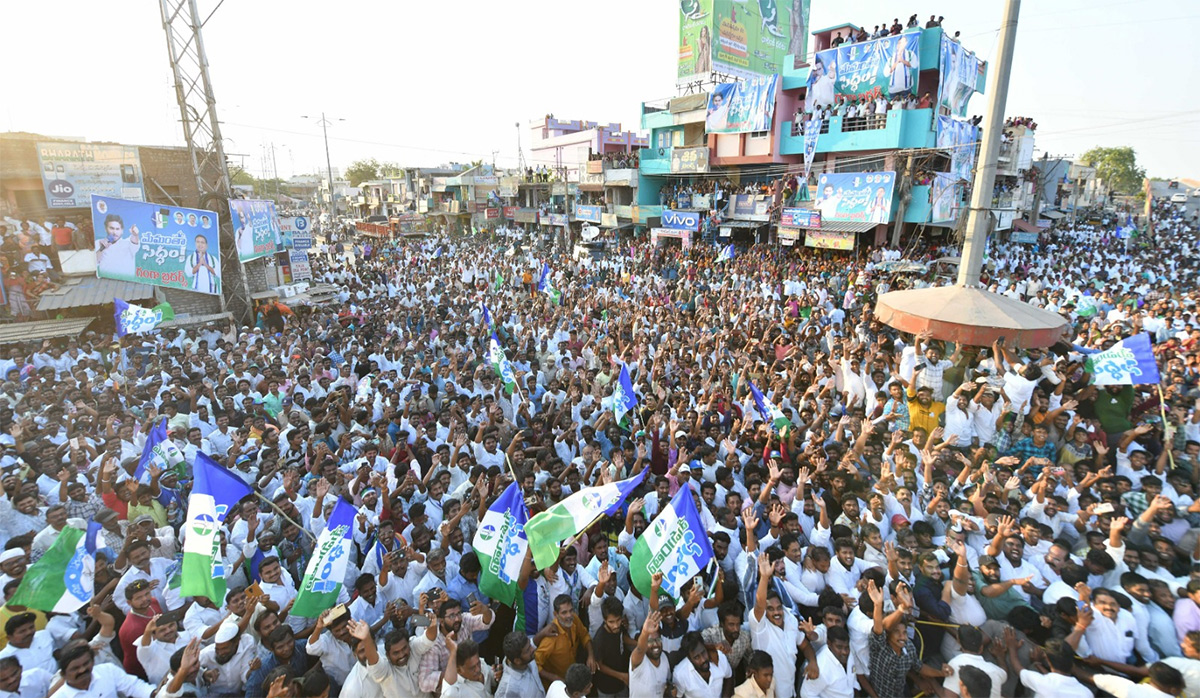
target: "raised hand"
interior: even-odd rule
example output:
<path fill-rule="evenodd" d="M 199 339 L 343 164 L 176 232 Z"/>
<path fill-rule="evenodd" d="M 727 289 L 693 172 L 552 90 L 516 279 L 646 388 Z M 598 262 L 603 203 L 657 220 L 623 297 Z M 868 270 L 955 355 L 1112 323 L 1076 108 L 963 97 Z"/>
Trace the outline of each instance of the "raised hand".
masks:
<path fill-rule="evenodd" d="M 770 561 L 769 556 L 762 552 L 758 557 L 758 567 L 760 579 L 765 580 L 772 576 L 773 572 L 773 565 Z"/>
<path fill-rule="evenodd" d="M 877 607 L 883 603 L 884 595 L 883 591 L 877 586 L 874 580 L 868 580 L 867 591 L 869 597 Z"/>

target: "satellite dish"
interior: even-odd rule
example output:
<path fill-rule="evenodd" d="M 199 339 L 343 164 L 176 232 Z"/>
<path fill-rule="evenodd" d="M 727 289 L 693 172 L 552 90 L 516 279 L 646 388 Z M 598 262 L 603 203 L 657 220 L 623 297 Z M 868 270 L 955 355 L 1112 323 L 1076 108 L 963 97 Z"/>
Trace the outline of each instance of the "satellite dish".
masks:
<path fill-rule="evenodd" d="M 600 233 L 600 229 L 594 226 L 586 225 L 582 228 L 581 236 L 584 241 L 592 241 L 599 237 Z"/>

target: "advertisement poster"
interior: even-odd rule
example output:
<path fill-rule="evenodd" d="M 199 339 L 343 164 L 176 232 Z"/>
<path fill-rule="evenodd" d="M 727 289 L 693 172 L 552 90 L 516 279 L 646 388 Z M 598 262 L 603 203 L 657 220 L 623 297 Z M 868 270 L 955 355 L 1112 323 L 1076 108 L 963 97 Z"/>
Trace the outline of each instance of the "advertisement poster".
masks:
<path fill-rule="evenodd" d="M 893 171 L 859 173 L 832 173 L 819 175 L 815 207 L 820 213 L 823 221 L 846 221 L 884 223 L 890 221 L 895 175 Z"/>
<path fill-rule="evenodd" d="M 809 76 L 806 109 L 810 111 L 815 107 L 834 105 L 838 96 L 846 96 L 876 98 L 882 95 L 888 97 L 912 93 L 916 87 L 920 64 L 919 55 L 920 32 L 913 31 L 865 42 L 839 46 L 816 53 Z"/>
<path fill-rule="evenodd" d="M 770 217 L 769 211 L 772 198 L 770 195 L 738 194 L 732 197 L 731 203 L 727 209 L 729 217 L 736 219 L 760 221 L 767 221 Z"/>
<path fill-rule="evenodd" d="M 313 279 L 309 258 L 307 252 L 293 250 L 288 250 L 292 282 L 309 281 Z"/>
<path fill-rule="evenodd" d="M 601 216 L 603 212 L 602 207 L 597 205 L 576 205 L 576 219 L 580 221 L 592 222 L 597 224 L 601 222 Z"/>
<path fill-rule="evenodd" d="M 670 172 L 675 173 L 704 173 L 709 171 L 709 149 L 706 145 L 701 147 L 685 148 L 678 147 L 671 149 L 671 161 Z"/>
<path fill-rule="evenodd" d="M 217 214 L 211 211 L 174 207 L 96 195 L 91 195 L 91 204 L 98 277 L 217 295 L 221 292 L 221 273 Z"/>
<path fill-rule="evenodd" d="M 969 100 L 975 89 L 980 63 L 975 54 L 943 34 L 941 38 L 939 64 L 940 83 L 938 87 L 938 105 L 949 109 L 952 114 L 958 116 L 965 116 Z"/>
<path fill-rule="evenodd" d="M 701 217 L 700 212 L 690 211 L 664 210 L 661 216 L 661 227 L 673 230 L 681 230 L 698 231 Z"/>
<path fill-rule="evenodd" d="M 797 62 L 803 63 L 807 58 L 807 44 L 809 37 L 810 0 L 680 0 L 680 19 L 678 39 L 677 85 L 687 84 L 717 73 L 743 79 L 757 76 L 781 73 L 787 56 L 794 55 Z"/>
<path fill-rule="evenodd" d="M 930 189 L 931 205 L 931 222 L 948 222 L 955 220 L 959 204 L 959 193 L 958 178 L 951 173 L 936 173 Z"/>
<path fill-rule="evenodd" d="M 274 203 L 266 200 L 231 200 L 230 205 L 238 256 L 240 261 L 244 262 L 270 255 L 278 250 L 277 242 L 280 236 L 279 223 Z"/>
<path fill-rule="evenodd" d="M 847 250 L 853 250 L 855 246 L 856 234 L 845 232 L 830 231 L 808 230 L 805 237 L 805 246 L 824 249 Z"/>
<path fill-rule="evenodd" d="M 302 250 L 311 248 L 312 244 L 310 221 L 308 217 L 300 216 L 279 217 L 280 242 L 283 248 L 289 249 L 293 248 Z M 301 238 L 300 243 L 295 242 L 297 237 Z"/>
<path fill-rule="evenodd" d="M 936 118 L 936 148 L 948 150 L 951 160 L 951 171 L 957 178 L 970 180 L 978 148 L 979 128 L 968 120 L 938 114 Z"/>
<path fill-rule="evenodd" d="M 819 211 L 813 209 L 799 208 L 783 208 L 779 225 L 794 228 L 810 228 L 819 229 L 821 225 L 821 215 Z"/>
<path fill-rule="evenodd" d="M 710 133 L 739 133 L 771 130 L 778 80 L 777 74 L 713 86 L 709 98 L 706 119 L 706 131 Z"/>
<path fill-rule="evenodd" d="M 47 209 L 79 208 L 91 206 L 91 195 L 134 201 L 145 201 L 143 176 L 138 147 L 73 142 L 37 142 L 37 148 Z"/>

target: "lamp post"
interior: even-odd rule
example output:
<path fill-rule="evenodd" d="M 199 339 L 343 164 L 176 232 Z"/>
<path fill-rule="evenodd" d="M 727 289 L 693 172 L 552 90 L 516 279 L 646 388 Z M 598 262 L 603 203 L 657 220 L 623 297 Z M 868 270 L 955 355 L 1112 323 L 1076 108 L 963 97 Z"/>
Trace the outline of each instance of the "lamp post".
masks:
<path fill-rule="evenodd" d="M 330 190 L 331 216 L 330 223 L 332 225 L 337 216 L 336 195 L 332 173 L 327 131 L 327 127 L 334 123 L 327 119 L 323 111 L 319 120 L 306 115 L 300 117 L 304 119 L 314 119 L 322 127 L 323 133 L 327 164 L 327 174 Z M 335 121 L 345 121 L 345 118 L 339 118 Z"/>

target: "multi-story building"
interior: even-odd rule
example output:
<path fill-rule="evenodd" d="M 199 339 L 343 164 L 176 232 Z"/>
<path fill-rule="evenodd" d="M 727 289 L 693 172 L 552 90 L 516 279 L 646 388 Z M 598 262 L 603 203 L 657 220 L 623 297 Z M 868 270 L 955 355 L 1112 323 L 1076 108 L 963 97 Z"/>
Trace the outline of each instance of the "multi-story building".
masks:
<path fill-rule="evenodd" d="M 1033 166 L 1033 153 L 1035 149 L 1035 129 L 1028 123 L 1014 123 L 1010 121 L 1005 127 L 998 153 L 998 159 L 993 199 L 991 204 L 996 223 L 995 230 L 1004 231 L 1013 229 L 1014 221 L 1023 220 L 1022 229 L 1028 229 L 1031 222 L 1036 220 L 1032 213 L 1038 176 L 1038 172 Z"/>

